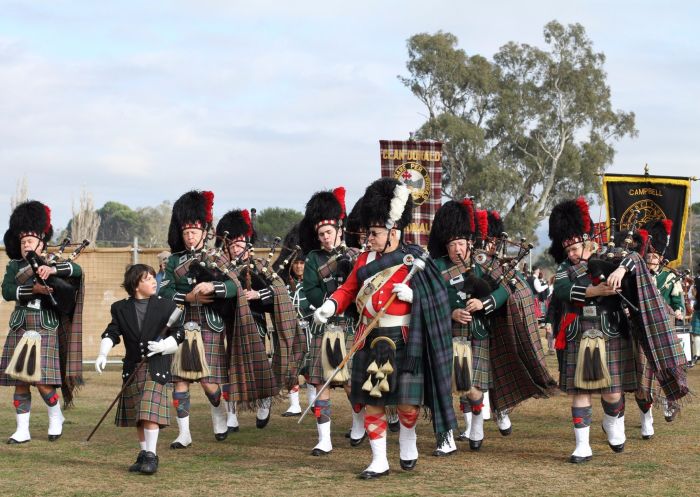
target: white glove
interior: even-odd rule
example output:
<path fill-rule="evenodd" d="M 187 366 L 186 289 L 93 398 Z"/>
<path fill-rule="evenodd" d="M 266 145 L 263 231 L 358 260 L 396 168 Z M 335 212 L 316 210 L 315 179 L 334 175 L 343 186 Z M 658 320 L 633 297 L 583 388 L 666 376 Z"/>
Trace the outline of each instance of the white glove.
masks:
<path fill-rule="evenodd" d="M 398 283 L 393 286 L 392 293 L 396 293 L 399 300 L 408 303 L 412 303 L 413 299 L 413 291 L 407 284 L 403 283 Z"/>
<path fill-rule="evenodd" d="M 323 324 L 327 323 L 328 319 L 334 315 L 336 310 L 336 305 L 334 301 L 329 299 L 324 302 L 321 307 L 317 309 L 314 313 L 314 320 L 316 324 Z"/>
<path fill-rule="evenodd" d="M 163 355 L 167 355 L 174 354 L 177 350 L 179 345 L 174 337 L 170 336 L 160 341 L 148 341 L 148 349 L 150 352 L 146 355 L 150 357 L 158 353 L 162 353 Z"/>
<path fill-rule="evenodd" d="M 95 369 L 97 373 L 101 374 L 106 366 L 107 356 L 111 350 L 113 348 L 114 344 L 110 338 L 106 337 L 101 340 L 100 346 L 99 353 L 95 361 Z"/>

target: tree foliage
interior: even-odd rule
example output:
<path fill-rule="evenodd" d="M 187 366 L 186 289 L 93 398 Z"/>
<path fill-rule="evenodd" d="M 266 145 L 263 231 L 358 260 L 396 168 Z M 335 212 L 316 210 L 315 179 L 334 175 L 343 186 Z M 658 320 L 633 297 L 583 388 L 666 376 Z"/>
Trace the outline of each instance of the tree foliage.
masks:
<path fill-rule="evenodd" d="M 256 230 L 258 237 L 258 245 L 268 245 L 277 237 L 283 238 L 293 225 L 302 219 L 303 213 L 295 210 L 286 208 L 273 207 L 264 209 L 257 215 L 256 222 Z"/>
<path fill-rule="evenodd" d="M 613 110 L 604 65 L 605 55 L 593 50 L 593 45 L 580 24 L 563 25 L 553 20 L 544 27 L 546 49 L 510 42 L 500 48 L 491 61 L 481 55 L 469 55 L 457 46 L 459 40 L 451 33 L 418 34 L 408 39 L 408 76 L 399 78 L 425 106 L 428 112 L 427 120 L 415 134 L 419 138 L 443 141 L 443 185 L 445 195 L 457 200 L 471 193 L 482 207 L 503 211 L 507 229 L 532 237 L 536 225 L 548 215 L 553 205 L 564 198 L 599 193 L 600 181 L 598 177 L 612 162 L 615 151 L 611 143 L 626 136 L 636 137 L 634 113 Z"/>

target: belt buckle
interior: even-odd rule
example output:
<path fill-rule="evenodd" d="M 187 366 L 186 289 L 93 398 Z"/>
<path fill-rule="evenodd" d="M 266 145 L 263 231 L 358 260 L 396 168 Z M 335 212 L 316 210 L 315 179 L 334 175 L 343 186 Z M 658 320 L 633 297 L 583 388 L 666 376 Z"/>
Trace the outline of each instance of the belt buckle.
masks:
<path fill-rule="evenodd" d="M 597 317 L 598 315 L 597 307 L 593 305 L 583 306 L 583 316 L 588 318 Z"/>
<path fill-rule="evenodd" d="M 27 303 L 27 307 L 30 308 L 37 310 L 41 310 L 41 300 L 37 298 L 36 298 Z"/>

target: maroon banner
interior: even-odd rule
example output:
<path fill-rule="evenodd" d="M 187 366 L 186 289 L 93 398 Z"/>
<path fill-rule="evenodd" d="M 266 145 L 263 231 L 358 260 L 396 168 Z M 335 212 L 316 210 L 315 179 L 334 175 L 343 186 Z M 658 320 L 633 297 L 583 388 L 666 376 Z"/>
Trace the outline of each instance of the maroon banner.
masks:
<path fill-rule="evenodd" d="M 381 176 L 395 178 L 405 184 L 411 192 L 414 204 L 413 222 L 405 229 L 404 236 L 405 242 L 427 246 L 429 233 L 434 215 L 441 205 L 442 190 L 441 185 L 442 168 L 441 164 L 442 152 L 442 143 L 435 141 L 402 141 L 380 140 Z"/>

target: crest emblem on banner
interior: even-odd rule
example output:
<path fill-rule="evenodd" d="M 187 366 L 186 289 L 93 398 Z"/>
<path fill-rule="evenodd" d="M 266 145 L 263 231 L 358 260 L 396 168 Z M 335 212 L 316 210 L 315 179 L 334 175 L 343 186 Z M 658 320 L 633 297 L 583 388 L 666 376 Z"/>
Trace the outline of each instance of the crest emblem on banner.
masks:
<path fill-rule="evenodd" d="M 403 183 L 409 190 L 412 194 L 414 205 L 419 206 L 426 202 L 430 198 L 431 188 L 431 179 L 429 174 L 425 167 L 418 163 L 414 162 L 406 162 L 397 167 L 394 172 L 394 178 Z"/>
<path fill-rule="evenodd" d="M 666 219 L 667 217 L 661 207 L 652 200 L 648 199 L 633 202 L 624 212 L 620 221 L 620 229 L 624 231 L 629 230 L 631 222 L 635 219 L 635 211 L 640 211 L 639 225 L 644 226 L 647 222 L 659 219 Z"/>

